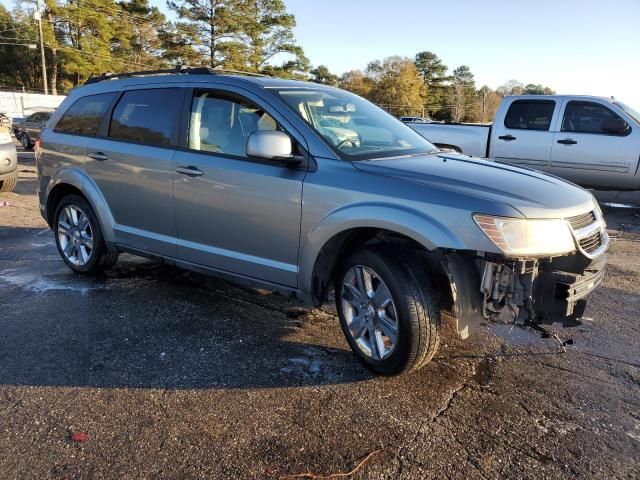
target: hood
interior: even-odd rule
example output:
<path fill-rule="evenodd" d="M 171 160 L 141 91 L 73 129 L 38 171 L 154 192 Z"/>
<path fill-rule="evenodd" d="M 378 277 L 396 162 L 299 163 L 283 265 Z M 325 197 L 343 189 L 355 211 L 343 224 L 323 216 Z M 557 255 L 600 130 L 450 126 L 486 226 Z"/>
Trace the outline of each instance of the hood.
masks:
<path fill-rule="evenodd" d="M 518 167 L 460 154 L 441 153 L 353 162 L 355 167 L 364 172 L 396 178 L 436 188 L 505 203 L 519 211 L 527 218 L 566 218 L 593 210 L 595 202 L 591 193 L 578 186 L 554 176 L 526 168 Z"/>

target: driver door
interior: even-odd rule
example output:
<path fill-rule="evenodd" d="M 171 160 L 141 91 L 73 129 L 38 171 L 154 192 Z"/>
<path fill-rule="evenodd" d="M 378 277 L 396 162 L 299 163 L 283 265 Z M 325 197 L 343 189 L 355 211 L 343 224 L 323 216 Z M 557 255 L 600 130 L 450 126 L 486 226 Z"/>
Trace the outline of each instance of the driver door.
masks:
<path fill-rule="evenodd" d="M 182 261 L 290 287 L 297 287 L 297 269 L 302 201 L 302 187 L 307 168 L 287 168 L 283 162 L 254 159 L 245 155 L 248 136 L 255 131 L 281 129 L 289 133 L 283 125 L 284 121 L 276 112 L 261 105 L 258 98 L 240 95 L 234 91 L 194 89 L 188 103 L 188 130 L 184 135 L 185 148 L 176 152 L 173 158 L 173 194 L 178 237 L 178 258 Z"/>

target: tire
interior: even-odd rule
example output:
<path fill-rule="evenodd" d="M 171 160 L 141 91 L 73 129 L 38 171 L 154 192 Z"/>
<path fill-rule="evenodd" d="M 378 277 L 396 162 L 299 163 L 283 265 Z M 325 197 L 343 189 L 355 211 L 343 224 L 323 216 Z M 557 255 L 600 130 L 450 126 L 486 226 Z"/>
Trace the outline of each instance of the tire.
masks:
<path fill-rule="evenodd" d="M 29 150 L 31 149 L 33 145 L 29 136 L 26 132 L 23 132 L 20 136 L 20 142 L 24 150 Z"/>
<path fill-rule="evenodd" d="M 439 346 L 440 318 L 439 297 L 417 255 L 388 247 L 358 249 L 342 264 L 335 279 L 336 291 L 336 305 L 342 329 L 349 344 L 356 355 L 370 370 L 383 375 L 393 375 L 418 370 L 424 366 L 433 358 Z M 369 306 L 358 309 L 351 303 L 360 299 L 353 291 L 356 282 L 358 267 L 370 277 L 370 284 L 376 295 L 368 295 Z M 377 298 L 382 286 L 386 287 L 391 302 L 382 311 Z M 391 323 L 395 323 L 396 340 L 391 348 L 392 336 L 387 336 Z M 370 340 L 371 324 L 375 333 L 374 338 L 383 338 L 381 343 L 376 342 L 374 348 Z M 354 331 L 364 332 L 365 327 L 367 332 L 359 340 Z M 364 328 L 358 319 L 369 316 Z M 377 330 L 376 325 L 385 327 Z M 395 312 L 395 322 L 388 322 L 394 318 Z"/>
<path fill-rule="evenodd" d="M 90 275 L 99 274 L 115 265 L 119 256 L 118 252 L 110 252 L 105 244 L 98 220 L 93 210 L 87 201 L 81 196 L 73 194 L 62 198 L 55 210 L 53 226 L 55 241 L 60 255 L 69 268 L 75 272 Z M 76 222 L 74 224 L 73 211 L 75 211 Z M 89 238 L 91 247 L 89 248 Z"/>
<path fill-rule="evenodd" d="M 12 192 L 17 184 L 17 175 L 16 177 L 10 178 L 6 180 L 0 181 L 0 192 Z"/>

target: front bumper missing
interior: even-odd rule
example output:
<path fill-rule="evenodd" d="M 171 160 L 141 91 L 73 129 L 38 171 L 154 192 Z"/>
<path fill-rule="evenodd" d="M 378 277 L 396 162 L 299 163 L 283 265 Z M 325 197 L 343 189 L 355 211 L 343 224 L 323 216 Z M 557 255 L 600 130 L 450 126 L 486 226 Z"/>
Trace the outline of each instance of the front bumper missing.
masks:
<path fill-rule="evenodd" d="M 452 253 L 444 256 L 442 263 L 451 287 L 453 303 L 453 312 L 456 318 L 458 334 L 465 339 L 479 324 L 509 315 L 516 324 L 541 324 L 560 323 L 567 326 L 576 325 L 584 313 L 587 295 L 597 287 L 603 279 L 606 254 L 591 260 L 580 254 L 543 260 L 510 260 L 498 258 L 473 257 Z"/>

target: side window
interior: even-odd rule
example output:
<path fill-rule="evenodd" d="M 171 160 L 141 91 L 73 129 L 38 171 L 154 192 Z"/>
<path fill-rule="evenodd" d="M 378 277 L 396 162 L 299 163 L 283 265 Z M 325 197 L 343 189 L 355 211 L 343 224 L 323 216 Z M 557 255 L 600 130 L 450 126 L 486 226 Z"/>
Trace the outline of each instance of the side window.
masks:
<path fill-rule="evenodd" d="M 158 146 L 170 146 L 175 125 L 180 116 L 182 92 L 179 88 L 168 89 L 133 90 L 125 92 L 118 102 L 113 112 L 109 129 L 109 137 L 116 139 Z"/>
<path fill-rule="evenodd" d="M 56 132 L 82 135 L 95 136 L 103 116 L 114 98 L 115 92 L 84 97 L 76 101 L 63 115 L 54 128 Z"/>
<path fill-rule="evenodd" d="M 556 102 L 548 100 L 516 100 L 511 105 L 506 115 L 504 123 L 507 128 L 514 129 L 540 130 L 543 131 L 549 130 Z"/>
<path fill-rule="evenodd" d="M 624 135 L 628 127 L 622 118 L 621 118 L 610 109 L 603 105 L 591 102 L 571 101 L 566 105 L 562 124 L 562 131 L 567 132 L 602 134 L 613 134 Z M 616 130 L 615 124 L 623 127 L 618 126 L 616 131 L 612 131 L 612 124 L 614 130 Z"/>
<path fill-rule="evenodd" d="M 261 108 L 251 102 L 233 97 L 221 95 L 213 92 L 202 92 L 196 92 L 192 101 L 190 119 L 188 145 L 190 149 L 227 154 L 237 156 L 245 156 L 247 141 L 250 134 L 259 130 L 275 130 L 279 128 L 275 120 Z"/>

